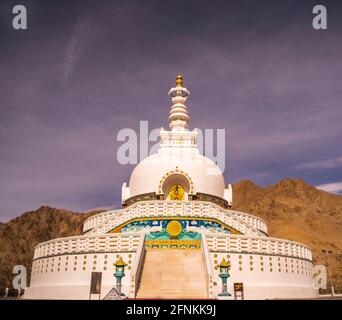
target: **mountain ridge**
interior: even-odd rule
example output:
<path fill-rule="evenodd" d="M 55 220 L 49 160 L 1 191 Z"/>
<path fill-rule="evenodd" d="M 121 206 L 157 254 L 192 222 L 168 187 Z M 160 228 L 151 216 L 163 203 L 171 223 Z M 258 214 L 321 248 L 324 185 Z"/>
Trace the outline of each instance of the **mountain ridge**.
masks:
<path fill-rule="evenodd" d="M 249 180 L 241 180 L 233 185 L 233 210 L 243 211 L 261 217 L 268 224 L 269 234 L 271 236 L 300 242 L 309 246 L 313 250 L 314 264 L 327 264 L 327 257 L 321 250 L 331 250 L 331 268 L 336 291 L 342 292 L 342 196 L 329 193 L 315 188 L 301 179 L 283 179 L 275 184 L 262 187 Z M 82 234 L 83 221 L 92 215 L 106 210 L 99 210 L 82 213 L 42 206 L 36 210 L 28 211 L 6 223 L 0 223 L 0 287 L 10 287 L 13 276 L 12 271 L 13 266 L 17 264 L 25 265 L 30 273 L 34 247 L 41 242 L 57 238 Z"/>

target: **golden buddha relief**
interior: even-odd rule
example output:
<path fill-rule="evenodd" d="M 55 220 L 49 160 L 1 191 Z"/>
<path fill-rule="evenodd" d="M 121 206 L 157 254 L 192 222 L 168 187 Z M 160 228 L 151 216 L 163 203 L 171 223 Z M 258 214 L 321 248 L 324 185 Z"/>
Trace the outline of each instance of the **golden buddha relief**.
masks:
<path fill-rule="evenodd" d="M 179 200 L 181 201 L 185 199 L 185 192 L 182 186 L 177 184 L 171 187 L 168 195 L 167 200 Z"/>

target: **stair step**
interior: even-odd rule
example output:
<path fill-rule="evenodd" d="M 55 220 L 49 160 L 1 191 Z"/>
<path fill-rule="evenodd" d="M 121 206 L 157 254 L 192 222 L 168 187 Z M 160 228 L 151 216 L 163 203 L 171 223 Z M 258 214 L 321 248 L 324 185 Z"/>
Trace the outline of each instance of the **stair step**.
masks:
<path fill-rule="evenodd" d="M 195 251 L 175 250 L 146 250 L 145 257 L 140 281 L 140 285 L 137 294 L 136 298 L 177 298 L 200 299 L 207 298 L 207 288 L 204 263 L 200 249 Z"/>

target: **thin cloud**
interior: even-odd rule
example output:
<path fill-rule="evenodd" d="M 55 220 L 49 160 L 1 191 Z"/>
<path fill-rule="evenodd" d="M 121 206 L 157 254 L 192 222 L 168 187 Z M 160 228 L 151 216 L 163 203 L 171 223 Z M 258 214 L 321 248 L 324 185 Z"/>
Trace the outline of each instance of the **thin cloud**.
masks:
<path fill-rule="evenodd" d="M 70 37 L 68 41 L 66 46 L 64 58 L 62 66 L 62 77 L 61 81 L 63 85 L 72 75 L 74 71 L 77 61 L 81 55 L 84 42 L 85 41 L 90 29 L 90 20 L 85 17 L 79 17 L 77 21 Z"/>
<path fill-rule="evenodd" d="M 329 192 L 338 194 L 342 194 L 342 182 L 335 182 L 337 183 L 333 183 L 317 185 L 316 188 L 322 190 Z"/>
<path fill-rule="evenodd" d="M 309 162 L 297 165 L 296 168 L 297 169 L 332 169 L 337 168 L 342 166 L 342 157 L 336 157 L 338 158 L 328 159 L 326 160 Z"/>

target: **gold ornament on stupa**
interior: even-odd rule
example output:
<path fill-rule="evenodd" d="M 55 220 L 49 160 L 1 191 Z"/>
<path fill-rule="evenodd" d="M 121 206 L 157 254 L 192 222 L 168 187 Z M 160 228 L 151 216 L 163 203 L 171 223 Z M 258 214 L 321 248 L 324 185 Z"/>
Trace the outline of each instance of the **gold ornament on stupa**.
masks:
<path fill-rule="evenodd" d="M 113 264 L 114 266 L 119 267 L 123 267 L 127 266 L 127 263 L 124 262 L 121 256 L 120 256 L 118 260 L 114 263 Z"/>
<path fill-rule="evenodd" d="M 181 223 L 178 221 L 174 220 L 174 221 L 169 222 L 166 227 L 166 230 L 170 237 L 173 238 L 177 238 L 181 233 L 183 228 Z"/>
<path fill-rule="evenodd" d="M 181 73 L 180 72 L 177 76 L 176 81 L 176 86 L 178 87 L 182 87 L 183 85 L 183 78 Z"/>
<path fill-rule="evenodd" d="M 167 200 L 176 200 L 183 201 L 185 198 L 185 193 L 183 187 L 180 185 L 176 184 L 171 187 L 168 195 Z"/>
<path fill-rule="evenodd" d="M 222 267 L 225 268 L 230 268 L 231 265 L 228 259 L 226 262 L 225 258 L 223 258 L 220 264 L 217 265 L 217 267 L 222 268 Z"/>

